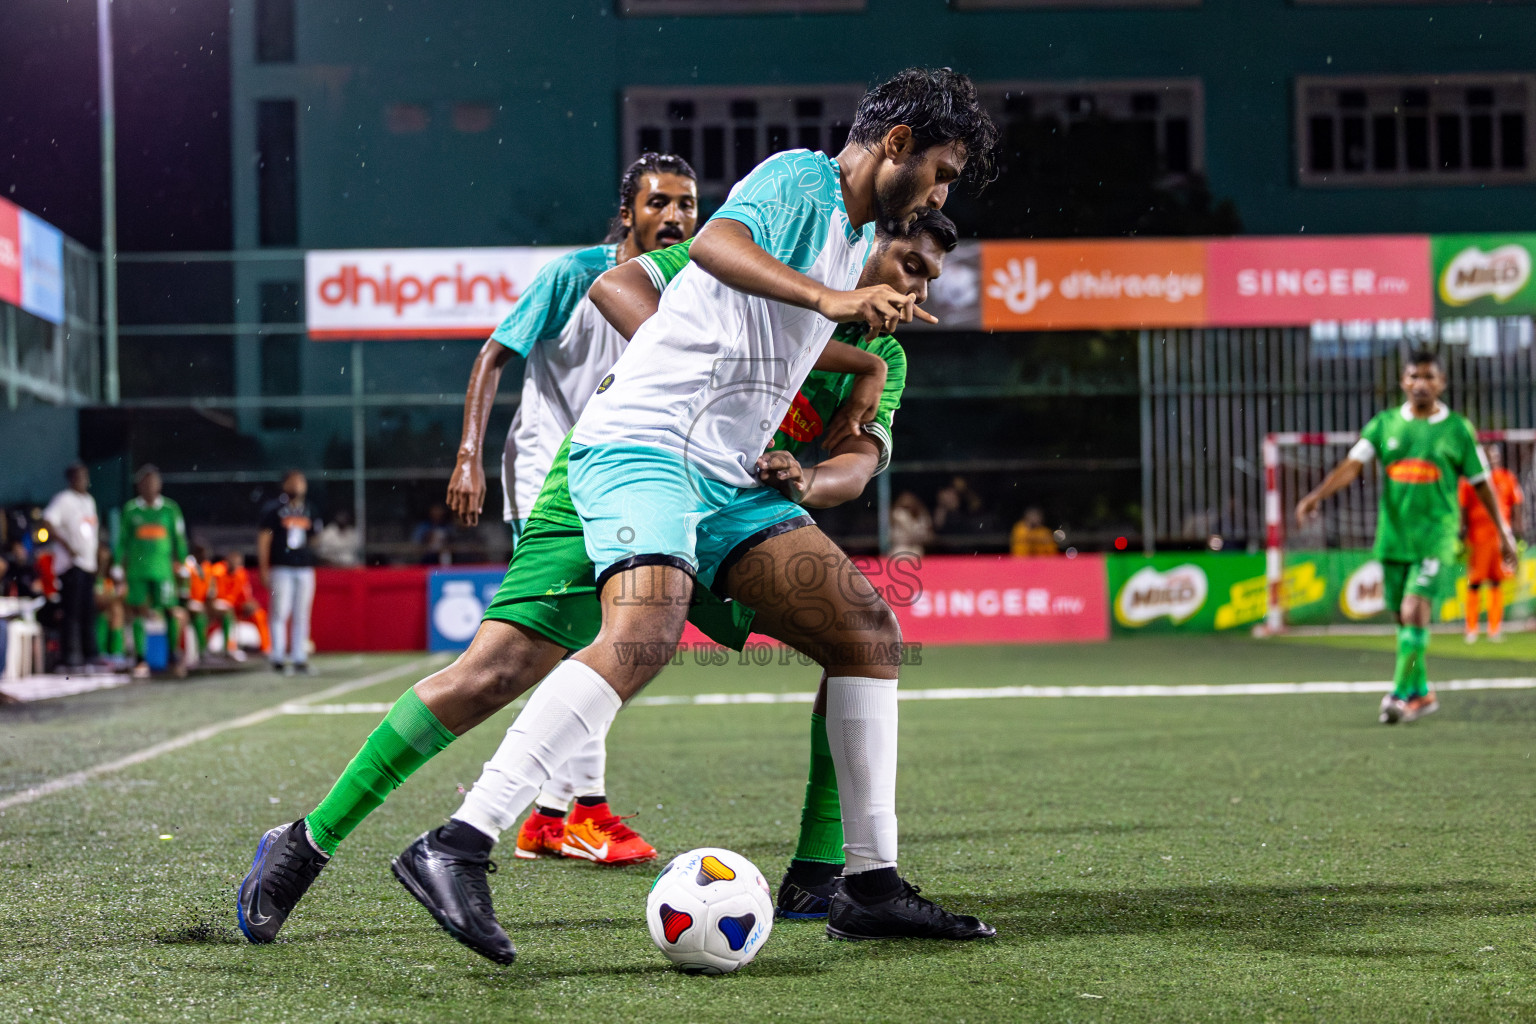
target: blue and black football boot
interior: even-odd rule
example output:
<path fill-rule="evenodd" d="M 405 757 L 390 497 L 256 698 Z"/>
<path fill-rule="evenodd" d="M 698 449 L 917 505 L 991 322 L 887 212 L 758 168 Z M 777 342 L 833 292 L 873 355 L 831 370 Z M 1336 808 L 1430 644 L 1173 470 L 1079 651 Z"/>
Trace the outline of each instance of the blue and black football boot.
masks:
<path fill-rule="evenodd" d="M 264 834 L 259 844 L 249 872 L 242 881 L 237 893 L 237 918 L 240 929 L 251 943 L 271 943 L 292 911 L 330 858 L 312 845 L 308 837 L 304 819 L 295 822 L 277 827 Z"/>

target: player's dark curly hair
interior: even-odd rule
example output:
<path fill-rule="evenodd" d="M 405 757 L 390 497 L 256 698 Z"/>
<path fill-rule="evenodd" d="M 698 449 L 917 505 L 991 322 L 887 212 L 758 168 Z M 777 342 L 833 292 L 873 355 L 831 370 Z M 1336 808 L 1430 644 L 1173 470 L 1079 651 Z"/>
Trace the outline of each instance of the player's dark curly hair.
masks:
<path fill-rule="evenodd" d="M 674 154 L 660 154 L 653 152 L 644 152 L 625 171 L 621 179 L 620 190 L 620 213 L 613 218 L 604 241 L 608 243 L 620 242 L 628 236 L 630 228 L 623 223 L 622 214 L 626 209 L 632 212 L 641 177 L 646 174 L 674 174 L 697 181 L 697 174 L 688 161 Z"/>
<path fill-rule="evenodd" d="M 906 236 L 912 238 L 924 233 L 933 238 L 946 253 L 954 251 L 958 243 L 958 231 L 952 220 L 940 211 L 929 207 L 920 209 L 906 231 Z"/>
<path fill-rule="evenodd" d="M 983 187 L 997 177 L 995 155 L 1000 133 L 978 98 L 976 88 L 968 77 L 949 68 L 909 68 L 871 89 L 860 102 L 848 137 L 849 143 L 868 146 L 880 142 L 892 128 L 904 124 L 912 130 L 919 154 L 935 145 L 959 142 L 966 151 L 965 176 Z"/>
<path fill-rule="evenodd" d="M 1433 365 L 1444 371 L 1444 366 L 1440 353 L 1436 349 L 1426 346 L 1421 346 L 1410 351 L 1403 364 L 1405 368 L 1420 365 Z"/>

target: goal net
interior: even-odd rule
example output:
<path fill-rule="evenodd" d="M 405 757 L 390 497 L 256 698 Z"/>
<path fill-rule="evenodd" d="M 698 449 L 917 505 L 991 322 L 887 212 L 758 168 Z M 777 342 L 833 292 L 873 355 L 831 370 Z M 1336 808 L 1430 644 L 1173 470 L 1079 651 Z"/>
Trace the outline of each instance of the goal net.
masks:
<path fill-rule="evenodd" d="M 1372 557 L 1381 479 L 1374 463 L 1359 480 L 1322 504 L 1318 518 L 1302 526 L 1295 521 L 1294 510 L 1299 499 L 1320 483 L 1358 440 L 1358 432 L 1268 433 L 1263 446 L 1265 501 L 1267 605 L 1264 632 L 1274 634 L 1299 629 L 1344 632 L 1391 628 L 1393 620 L 1385 604 L 1382 568 Z M 1527 500 L 1516 508 L 1514 528 L 1521 538 L 1536 538 L 1536 429 L 1480 432 L 1478 440 L 1501 451 L 1505 467 L 1515 475 Z M 1522 558 L 1517 578 L 1504 583 L 1507 612 L 1511 625 L 1536 613 L 1536 560 Z M 1434 623 L 1461 621 L 1467 588 L 1463 564 L 1456 565 L 1450 574 L 1456 586 L 1446 586 L 1433 616 Z"/>

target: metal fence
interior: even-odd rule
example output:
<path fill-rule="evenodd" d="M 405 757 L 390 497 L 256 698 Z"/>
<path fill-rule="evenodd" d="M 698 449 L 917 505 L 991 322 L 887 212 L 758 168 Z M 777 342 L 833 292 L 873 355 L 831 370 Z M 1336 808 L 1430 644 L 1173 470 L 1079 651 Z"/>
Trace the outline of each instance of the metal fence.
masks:
<path fill-rule="evenodd" d="M 1271 432 L 1357 432 L 1377 411 L 1404 402 L 1398 382 L 1410 343 L 1399 333 L 1342 339 L 1327 325 L 1318 328 L 1145 331 L 1140 337 L 1143 528 L 1145 547 L 1199 543 L 1218 537 L 1224 545 L 1259 550 L 1265 539 L 1262 441 Z M 1444 401 L 1484 431 L 1536 427 L 1536 355 L 1530 318 L 1510 318 L 1490 322 L 1448 321 L 1430 325 L 1418 342 L 1438 347 L 1450 382 Z M 1374 522 L 1358 495 L 1351 497 L 1340 523 Z"/>

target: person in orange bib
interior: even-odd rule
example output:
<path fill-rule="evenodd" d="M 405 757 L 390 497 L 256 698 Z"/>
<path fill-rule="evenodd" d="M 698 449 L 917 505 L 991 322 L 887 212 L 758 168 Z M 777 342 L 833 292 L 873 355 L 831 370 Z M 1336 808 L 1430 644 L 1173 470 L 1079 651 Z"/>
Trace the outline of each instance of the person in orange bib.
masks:
<path fill-rule="evenodd" d="M 1459 500 L 1462 512 L 1462 526 L 1468 561 L 1468 586 L 1466 602 L 1466 643 L 1476 643 L 1479 634 L 1480 594 L 1485 588 L 1487 595 L 1487 629 L 1490 642 L 1501 642 L 1504 597 L 1502 583 L 1511 576 L 1501 557 L 1498 528 L 1479 501 L 1472 486 L 1463 478 L 1459 486 Z M 1514 514 L 1515 506 L 1523 504 L 1523 495 L 1515 475 L 1504 466 L 1501 449 L 1496 445 L 1488 445 L 1485 450 L 1490 469 L 1490 483 L 1504 518 L 1518 538 L 1520 518 Z"/>
<path fill-rule="evenodd" d="M 222 613 L 226 650 L 232 658 L 243 661 L 243 655 L 235 639 L 237 619 L 255 622 L 259 634 L 262 653 L 268 653 L 272 646 L 267 614 L 257 601 L 249 573 L 245 566 L 243 553 L 233 552 L 226 557 L 224 571 L 215 575 L 217 590 L 214 608 Z"/>

